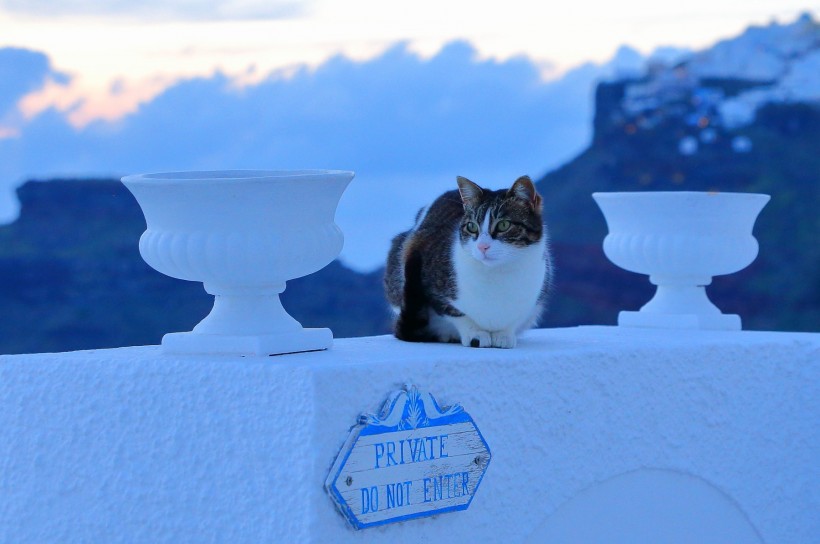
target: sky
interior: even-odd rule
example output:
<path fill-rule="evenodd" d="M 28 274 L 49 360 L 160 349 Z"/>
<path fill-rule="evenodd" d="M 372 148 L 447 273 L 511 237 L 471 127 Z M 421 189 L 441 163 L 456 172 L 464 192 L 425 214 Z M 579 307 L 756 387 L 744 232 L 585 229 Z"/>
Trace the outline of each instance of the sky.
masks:
<path fill-rule="evenodd" d="M 591 136 L 592 90 L 596 81 L 662 47 L 699 49 L 742 32 L 748 25 L 791 21 L 804 11 L 820 18 L 820 8 L 791 0 L 693 0 L 686 2 L 577 0 L 562 6 L 518 0 L 496 3 L 418 0 L 408 3 L 361 0 L 234 0 L 205 2 L 194 0 L 0 0 L 0 221 L 12 221 L 18 212 L 13 187 L 32 177 L 122 175 L 146 171 L 200 169 L 316 168 L 349 169 L 358 172 L 339 208 L 337 220 L 347 237 L 344 261 L 358 269 L 378 267 L 392 235 L 410 226 L 415 210 L 454 185 L 455 175 L 465 175 L 494 188 L 506 185 L 523 173 L 537 178 L 581 151 Z"/>

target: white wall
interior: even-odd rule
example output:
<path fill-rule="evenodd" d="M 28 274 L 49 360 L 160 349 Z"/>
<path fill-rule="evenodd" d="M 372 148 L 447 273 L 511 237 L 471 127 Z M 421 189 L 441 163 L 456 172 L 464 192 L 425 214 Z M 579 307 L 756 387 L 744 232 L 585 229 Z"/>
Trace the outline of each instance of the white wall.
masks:
<path fill-rule="evenodd" d="M 550 537 L 556 542 L 653 541 L 686 542 L 687 527 L 702 526 L 701 542 L 812 543 L 820 539 L 820 424 L 820 334 L 643 330 L 603 327 L 531 331 L 515 350 L 471 349 L 453 345 L 403 344 L 389 337 L 338 340 L 328 352 L 258 358 L 163 356 L 157 347 L 0 357 L 0 542 L 373 542 L 377 541 L 522 542 Z M 493 452 L 493 460 L 468 511 L 353 532 L 322 488 L 328 472 L 358 414 L 377 411 L 388 394 L 408 382 L 430 391 L 443 404 L 461 403 L 474 419 Z"/>

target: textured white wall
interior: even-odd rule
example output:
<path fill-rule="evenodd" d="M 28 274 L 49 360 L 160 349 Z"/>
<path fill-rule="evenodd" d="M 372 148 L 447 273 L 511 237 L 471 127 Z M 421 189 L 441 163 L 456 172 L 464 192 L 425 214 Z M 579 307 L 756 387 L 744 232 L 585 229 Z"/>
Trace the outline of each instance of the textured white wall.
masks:
<path fill-rule="evenodd" d="M 612 526 L 609 535 L 653 537 L 684 519 L 700 519 L 704 500 L 726 510 L 727 541 L 802 543 L 817 542 L 820 535 L 820 424 L 820 334 L 746 332 L 662 331 L 600 327 L 531 331 L 515 350 L 471 349 L 459 346 L 405 344 L 388 337 L 337 340 L 331 351 L 269 358 L 163 356 L 156 347 L 0 357 L 0 542 L 372 542 L 378 541 L 519 542 L 550 536 L 572 542 L 578 513 Z M 492 450 L 494 459 L 468 511 L 355 532 L 350 530 L 321 486 L 358 413 L 377 411 L 389 392 L 411 382 L 433 393 L 442 405 L 460 402 L 472 416 Z M 647 504 L 675 496 L 671 507 L 619 527 L 600 513 L 616 512 L 620 494 L 624 504 Z M 626 508 L 624 516 L 639 517 L 640 508 Z"/>

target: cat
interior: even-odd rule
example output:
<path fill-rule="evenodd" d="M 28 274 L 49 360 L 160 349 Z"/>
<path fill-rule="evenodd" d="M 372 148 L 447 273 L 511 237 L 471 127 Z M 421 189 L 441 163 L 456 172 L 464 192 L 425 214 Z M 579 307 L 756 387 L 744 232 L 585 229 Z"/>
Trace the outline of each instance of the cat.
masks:
<path fill-rule="evenodd" d="M 518 333 L 534 325 L 541 313 L 552 278 L 552 265 L 547 232 L 542 217 L 542 199 L 528 176 L 519 177 L 510 188 L 494 191 L 485 189 L 460 175 L 457 179 L 458 189 L 444 193 L 429 206 L 418 211 L 413 228 L 396 236 L 392 241 L 387 261 L 384 284 L 387 298 L 397 316 L 394 333 L 398 339 L 415 342 L 460 342 L 463 346 L 510 348 L 516 347 Z"/>

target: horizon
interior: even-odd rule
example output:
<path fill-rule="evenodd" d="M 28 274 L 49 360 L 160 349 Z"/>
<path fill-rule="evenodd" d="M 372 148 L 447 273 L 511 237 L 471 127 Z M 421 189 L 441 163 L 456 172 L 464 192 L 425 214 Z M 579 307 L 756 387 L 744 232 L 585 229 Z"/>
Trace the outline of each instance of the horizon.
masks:
<path fill-rule="evenodd" d="M 83 93 L 90 76 L 76 70 L 66 59 L 72 48 L 58 55 L 36 34 L 22 46 L 45 45 L 39 49 L 5 48 L 29 25 L 48 30 L 85 19 L 113 33 L 130 25 L 149 25 L 151 17 L 108 13 L 104 18 L 56 13 L 50 18 L 17 12 L 14 18 L 25 21 L 0 41 L 0 70 L 15 75 L 0 86 L 0 222 L 12 221 L 18 212 L 14 188 L 27 179 L 57 177 L 116 177 L 135 172 L 244 168 L 283 169 L 314 168 L 349 169 L 358 173 L 341 203 L 337 220 L 349 241 L 343 259 L 357 270 L 370 269 L 392 235 L 409 226 L 417 209 L 454 185 L 455 175 L 464 175 L 488 186 L 505 185 L 524 173 L 536 178 L 572 159 L 588 145 L 592 131 L 594 84 L 623 70 L 633 70 L 659 49 L 666 57 L 676 52 L 662 44 L 634 49 L 616 33 L 609 37 L 607 56 L 562 65 L 534 49 L 494 46 L 481 36 L 440 36 L 427 42 L 408 33 L 385 38 L 367 52 L 340 36 L 323 55 L 286 65 L 233 70 L 193 63 L 191 71 L 145 76 L 155 85 L 117 115 L 93 115 L 100 104 L 121 107 L 133 100 L 138 84 L 126 78 L 107 80 L 103 103 Z M 694 31 L 691 42 L 674 44 L 678 50 L 699 50 L 739 35 L 751 25 L 790 25 L 803 13 L 817 19 L 820 10 L 799 9 L 780 2 L 774 14 L 790 13 L 789 19 L 759 15 L 731 19 L 737 30 L 698 44 L 708 35 Z M 187 39 L 196 40 L 199 32 L 223 24 L 235 30 L 247 24 L 261 28 L 270 23 L 305 25 L 328 7 L 320 1 L 316 13 L 266 15 L 261 20 L 194 20 Z M 20 3 L 0 0 L 0 24 L 9 21 L 9 5 L 32 10 L 49 2 Z M 178 27 L 182 13 L 172 14 L 155 23 L 160 28 Z M 132 39 L 98 52 L 98 57 L 135 45 Z M 710 13 L 701 6 L 693 6 L 684 22 Z M 308 57 L 314 50 L 307 45 L 294 48 Z M 79 42 L 94 41 L 94 32 Z M 640 16 L 623 17 L 636 24 Z M 387 231 L 374 239 L 373 230 Z"/>

